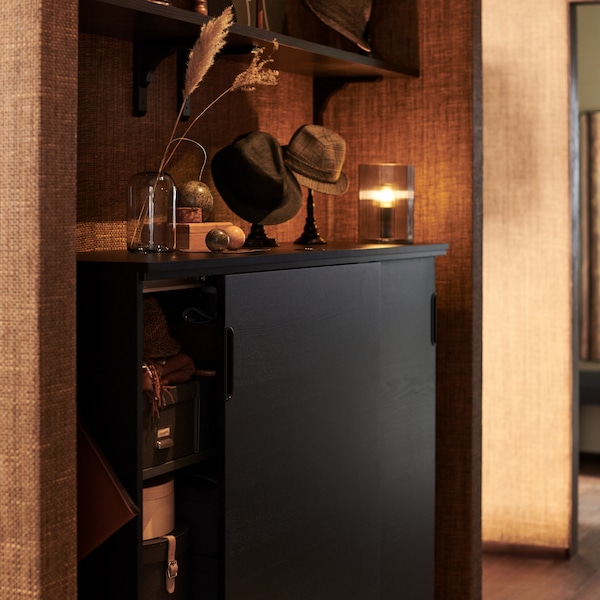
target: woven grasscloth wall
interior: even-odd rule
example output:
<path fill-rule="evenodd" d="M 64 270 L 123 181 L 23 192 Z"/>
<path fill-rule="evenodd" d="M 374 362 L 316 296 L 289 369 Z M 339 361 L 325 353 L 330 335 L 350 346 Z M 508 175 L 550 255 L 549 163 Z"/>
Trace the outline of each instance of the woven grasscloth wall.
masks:
<path fill-rule="evenodd" d="M 511 0 L 500 4 L 488 0 L 483 4 L 484 116 L 484 207 L 483 432 L 483 535 L 485 541 L 567 550 L 572 542 L 571 518 L 574 514 L 572 468 L 573 331 L 572 314 L 572 228 L 569 172 L 569 3 L 562 0 Z"/>
<path fill-rule="evenodd" d="M 0 9 L 0 106 L 2 129 L 1 160 L 4 176 L 0 185 L 0 336 L 3 346 L 0 389 L 0 562 L 6 567 L 0 581 L 0 598 L 59 600 L 76 598 L 75 347 L 75 225 L 77 38 L 77 1 L 35 0 L 27 3 L 5 2 Z"/>
<path fill-rule="evenodd" d="M 481 591 L 480 557 L 481 363 L 480 347 L 481 301 L 481 240 L 480 85 L 478 66 L 479 47 L 477 2 L 466 0 L 449 3 L 425 0 L 418 4 L 421 77 L 350 85 L 332 100 L 325 125 L 340 131 L 349 142 L 348 173 L 351 180 L 350 197 L 356 199 L 358 165 L 362 162 L 395 162 L 415 164 L 415 241 L 420 242 L 447 242 L 450 246 L 447 256 L 438 260 L 438 365 L 436 571 L 436 597 L 446 600 L 453 598 L 479 598 Z M 351 238 L 356 234 L 356 201 L 339 202 L 333 198 L 327 201 L 331 212 L 337 216 L 329 222 L 329 236 Z"/>
<path fill-rule="evenodd" d="M 580 272 L 580 359 L 595 361 L 600 360 L 600 159 L 600 111 L 587 111 L 579 114 L 580 158 L 580 229 L 581 233 Z"/>

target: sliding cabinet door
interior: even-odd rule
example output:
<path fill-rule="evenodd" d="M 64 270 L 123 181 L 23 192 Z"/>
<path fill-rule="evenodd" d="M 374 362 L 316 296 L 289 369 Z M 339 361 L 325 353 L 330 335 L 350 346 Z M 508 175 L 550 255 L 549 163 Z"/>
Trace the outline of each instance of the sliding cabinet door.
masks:
<path fill-rule="evenodd" d="M 379 460 L 380 366 L 379 343 L 380 313 L 380 264 L 368 263 L 226 276 L 225 320 L 228 328 L 229 385 L 231 396 L 225 407 L 224 583 L 226 600 L 379 600 L 381 566 Z"/>

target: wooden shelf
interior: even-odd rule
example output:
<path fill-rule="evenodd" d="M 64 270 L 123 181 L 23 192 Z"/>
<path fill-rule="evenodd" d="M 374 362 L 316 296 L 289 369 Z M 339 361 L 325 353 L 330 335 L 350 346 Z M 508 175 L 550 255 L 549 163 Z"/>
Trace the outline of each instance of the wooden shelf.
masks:
<path fill-rule="evenodd" d="M 337 49 L 265 30 L 238 24 L 234 24 L 229 31 L 227 55 L 245 55 L 253 46 L 264 46 L 269 50 L 276 38 L 280 48 L 274 55 L 274 67 L 282 71 L 311 76 L 317 78 L 333 77 L 351 80 L 370 79 L 382 77 L 415 77 L 419 75 L 416 69 L 388 63 L 366 55 Z M 201 26 L 208 18 L 192 11 L 154 3 L 147 0 L 87 0 L 80 4 L 80 31 L 143 42 L 160 41 L 161 45 L 170 43 L 181 47 L 191 46 L 197 37 Z"/>

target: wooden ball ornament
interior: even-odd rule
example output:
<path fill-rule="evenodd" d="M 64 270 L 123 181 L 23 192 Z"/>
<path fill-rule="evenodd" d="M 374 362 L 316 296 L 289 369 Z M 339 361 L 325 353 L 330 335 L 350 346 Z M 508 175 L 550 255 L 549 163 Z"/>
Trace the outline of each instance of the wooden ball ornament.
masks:
<path fill-rule="evenodd" d="M 244 231 L 240 227 L 233 225 L 231 225 L 224 228 L 224 232 L 225 231 L 229 237 L 229 243 L 228 248 L 231 250 L 236 250 L 240 248 L 244 245 L 246 238 Z"/>

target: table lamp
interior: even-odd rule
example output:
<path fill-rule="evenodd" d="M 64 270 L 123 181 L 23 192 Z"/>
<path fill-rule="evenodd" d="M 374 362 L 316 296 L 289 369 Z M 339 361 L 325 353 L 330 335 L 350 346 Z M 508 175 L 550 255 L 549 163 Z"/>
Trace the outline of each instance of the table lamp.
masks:
<path fill-rule="evenodd" d="M 379 164 L 359 164 L 359 237 L 361 241 L 381 243 L 412 243 L 414 231 L 414 166 L 392 163 L 383 163 Z"/>

